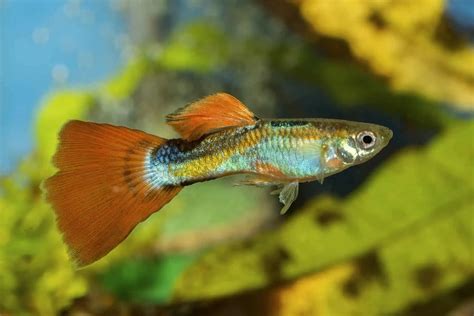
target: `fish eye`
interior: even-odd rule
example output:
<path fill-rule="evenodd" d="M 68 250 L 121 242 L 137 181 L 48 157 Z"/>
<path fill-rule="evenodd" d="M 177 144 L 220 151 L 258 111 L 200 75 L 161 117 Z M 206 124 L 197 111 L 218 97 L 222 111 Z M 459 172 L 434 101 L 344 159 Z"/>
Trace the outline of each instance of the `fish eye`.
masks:
<path fill-rule="evenodd" d="M 376 142 L 376 138 L 375 134 L 369 131 L 362 131 L 364 132 L 360 132 L 357 136 L 358 143 L 360 144 L 362 148 L 366 149 L 370 149 L 374 146 Z"/>

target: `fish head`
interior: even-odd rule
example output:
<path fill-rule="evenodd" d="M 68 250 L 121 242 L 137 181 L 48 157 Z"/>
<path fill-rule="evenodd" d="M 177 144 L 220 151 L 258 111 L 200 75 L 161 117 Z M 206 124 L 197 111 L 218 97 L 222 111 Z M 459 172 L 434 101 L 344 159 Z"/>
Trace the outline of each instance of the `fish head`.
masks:
<path fill-rule="evenodd" d="M 393 135 L 392 131 L 388 128 L 383 126 L 369 123 L 365 123 L 335 120 L 321 120 L 318 122 L 319 130 L 325 135 L 322 147 L 321 164 L 323 166 L 326 176 L 332 174 L 339 172 L 349 167 L 365 162 L 373 157 L 383 149 L 389 142 Z"/>
<path fill-rule="evenodd" d="M 333 144 L 334 149 L 333 151 L 335 156 L 347 167 L 365 162 L 373 157 L 381 151 L 389 142 L 393 135 L 392 131 L 389 128 L 379 125 L 367 123 L 351 122 L 344 122 L 341 127 L 342 129 L 340 136 L 335 138 Z"/>

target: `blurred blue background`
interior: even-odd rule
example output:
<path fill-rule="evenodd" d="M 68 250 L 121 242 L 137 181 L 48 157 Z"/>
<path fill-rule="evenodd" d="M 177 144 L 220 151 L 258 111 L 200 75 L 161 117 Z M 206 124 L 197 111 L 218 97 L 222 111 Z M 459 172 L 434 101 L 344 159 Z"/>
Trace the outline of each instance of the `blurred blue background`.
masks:
<path fill-rule="evenodd" d="M 125 63 L 127 56 L 122 43 L 127 40 L 126 25 L 123 16 L 113 4 L 113 1 L 47 0 L 42 1 L 30 0 L 8 0 L 0 2 L 1 56 L 0 143 L 2 147 L 0 155 L 0 175 L 12 171 L 19 159 L 26 156 L 32 148 L 33 130 L 33 120 L 43 97 L 48 93 L 55 90 L 90 85 L 107 78 Z"/>

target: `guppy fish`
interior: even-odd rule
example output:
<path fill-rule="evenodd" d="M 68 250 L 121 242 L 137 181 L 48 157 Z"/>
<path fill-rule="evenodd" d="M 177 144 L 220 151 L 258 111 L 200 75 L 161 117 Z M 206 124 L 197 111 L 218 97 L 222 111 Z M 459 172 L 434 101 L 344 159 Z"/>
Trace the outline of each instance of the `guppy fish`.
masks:
<path fill-rule="evenodd" d="M 180 139 L 166 139 L 128 128 L 73 120 L 64 125 L 59 137 L 60 141 L 53 162 L 58 169 L 57 173 L 45 182 L 48 200 L 55 210 L 59 228 L 74 260 L 80 266 L 89 264 L 101 258 L 123 241 L 136 225 L 164 206 L 185 186 L 195 183 L 235 174 L 247 174 L 242 184 L 262 186 L 278 186 L 279 201 L 284 205 L 282 213 L 286 212 L 297 196 L 299 183 L 316 180 L 322 182 L 324 178 L 370 159 L 387 145 L 392 136 L 391 130 L 380 125 L 329 119 L 260 119 L 238 100 L 229 94 L 217 93 L 191 104 L 166 117 L 167 122 L 181 135 Z"/>

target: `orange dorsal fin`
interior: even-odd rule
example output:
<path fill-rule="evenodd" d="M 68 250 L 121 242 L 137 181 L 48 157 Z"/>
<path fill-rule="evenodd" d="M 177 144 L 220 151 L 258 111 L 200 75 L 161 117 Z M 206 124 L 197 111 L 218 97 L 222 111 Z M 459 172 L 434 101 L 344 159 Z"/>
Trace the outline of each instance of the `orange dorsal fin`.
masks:
<path fill-rule="evenodd" d="M 203 136 L 225 128 L 254 125 L 257 119 L 253 113 L 243 104 L 236 98 L 226 93 L 216 93 L 193 103 L 167 116 L 167 123 L 173 127 L 181 136 L 182 138 L 190 141 L 198 139 Z"/>
<path fill-rule="evenodd" d="M 59 169 L 55 175 L 45 181 L 46 196 L 55 211 L 58 226 L 69 249 L 70 254 L 78 266 L 84 266 L 101 258 L 123 241 L 136 225 L 164 206 L 168 202 L 180 191 L 181 187 L 171 186 L 160 186 L 158 182 L 149 181 L 152 171 L 148 159 L 150 152 L 165 143 L 165 139 L 136 130 L 116 126 L 78 121 L 70 121 L 63 128 L 60 134 L 60 142 L 53 161 L 55 166 Z"/>

